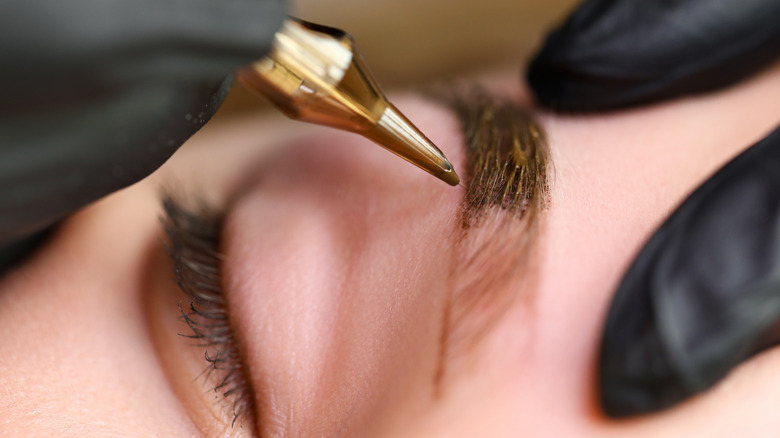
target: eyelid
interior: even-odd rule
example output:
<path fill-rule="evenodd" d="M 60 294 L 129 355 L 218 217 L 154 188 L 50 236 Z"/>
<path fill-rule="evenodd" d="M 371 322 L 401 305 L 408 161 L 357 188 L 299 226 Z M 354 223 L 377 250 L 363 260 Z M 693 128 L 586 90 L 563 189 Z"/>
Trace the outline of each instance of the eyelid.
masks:
<path fill-rule="evenodd" d="M 163 195 L 164 216 L 162 222 L 168 238 L 168 249 L 173 265 L 177 284 L 190 300 L 189 305 L 178 304 L 182 317 L 193 333 L 180 335 L 197 341 L 194 345 L 205 349 L 204 357 L 207 364 L 202 374 L 205 381 L 216 381 L 212 391 L 221 394 L 232 408 L 230 423 L 232 428 L 239 424 L 247 424 L 254 428 L 254 395 L 230 320 L 229 307 L 221 286 L 221 257 L 218 251 L 224 212 L 208 208 L 201 204 L 198 208 L 189 209 L 170 195 Z"/>

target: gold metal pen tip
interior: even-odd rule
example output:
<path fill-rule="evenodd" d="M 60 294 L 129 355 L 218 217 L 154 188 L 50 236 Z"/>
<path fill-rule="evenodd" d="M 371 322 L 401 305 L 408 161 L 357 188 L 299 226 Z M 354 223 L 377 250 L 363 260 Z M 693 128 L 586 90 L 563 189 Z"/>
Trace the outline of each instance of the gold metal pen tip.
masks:
<path fill-rule="evenodd" d="M 436 176 L 443 181 L 448 184 L 452 186 L 456 186 L 460 184 L 460 178 L 454 169 L 450 164 L 450 169 Z"/>
<path fill-rule="evenodd" d="M 288 19 L 277 33 L 271 51 L 265 58 L 238 72 L 237 76 L 244 84 L 266 96 L 283 112 L 293 119 L 328 126 L 361 134 L 454 187 L 458 184 L 459 178 L 452 165 L 437 147 L 387 100 L 364 63 L 353 39 L 343 31 L 294 19 Z"/>
<path fill-rule="evenodd" d="M 459 178 L 452 165 L 442 152 L 413 124 L 396 108 L 390 103 L 386 102 L 387 107 L 373 128 L 362 134 L 366 137 L 452 186 L 459 184 Z"/>

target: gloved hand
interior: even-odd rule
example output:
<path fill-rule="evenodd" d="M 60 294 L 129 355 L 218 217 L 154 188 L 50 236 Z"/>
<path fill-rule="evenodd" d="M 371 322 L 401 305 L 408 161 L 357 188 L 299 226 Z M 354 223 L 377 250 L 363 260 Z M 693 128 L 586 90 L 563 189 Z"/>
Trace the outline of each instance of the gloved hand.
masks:
<path fill-rule="evenodd" d="M 617 291 L 603 333 L 599 369 L 601 403 L 609 416 L 625 416 L 657 410 L 674 404 L 713 385 L 741 361 L 780 342 L 780 128 L 733 160 L 691 195 L 648 242 L 627 273 Z M 587 0 L 548 40 L 529 68 L 529 82 L 540 103 L 559 109 L 583 111 L 617 108 L 716 89 L 745 78 L 780 56 L 780 3 L 775 0 L 683 0 L 656 2 L 629 0 Z"/>
<path fill-rule="evenodd" d="M 230 72 L 264 56 L 270 48 L 273 36 L 285 17 L 285 4 L 280 0 L 6 0 L 0 3 L 0 141 L 0 268 L 26 247 L 31 235 L 90 202 L 142 179 L 165 162 L 178 147 L 209 120 L 224 98 L 232 80 Z"/>
<path fill-rule="evenodd" d="M 540 103 L 555 109 L 588 111 L 623 107 L 712 90 L 729 85 L 752 74 L 777 58 L 780 51 L 780 2 L 772 0 L 672 0 L 660 1 L 586 0 L 563 25 L 549 36 L 544 46 L 529 67 L 528 80 Z"/>

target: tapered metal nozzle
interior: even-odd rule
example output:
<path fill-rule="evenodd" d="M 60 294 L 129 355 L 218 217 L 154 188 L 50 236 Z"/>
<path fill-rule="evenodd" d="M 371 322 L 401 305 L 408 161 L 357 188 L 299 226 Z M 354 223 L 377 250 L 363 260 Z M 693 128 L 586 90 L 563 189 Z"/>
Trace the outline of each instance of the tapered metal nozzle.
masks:
<path fill-rule="evenodd" d="M 340 30 L 288 18 L 277 34 L 271 51 L 265 58 L 238 72 L 237 76 L 244 84 L 268 97 L 280 110 L 294 119 L 358 133 L 371 140 L 451 185 L 458 185 L 459 179 L 452 165 L 437 147 L 387 100 L 363 61 L 352 38 Z"/>
<path fill-rule="evenodd" d="M 454 186 L 459 183 L 459 178 L 452 165 L 435 145 L 400 112 L 389 102 L 384 112 L 373 128 L 362 134 L 368 138 L 447 183 Z"/>

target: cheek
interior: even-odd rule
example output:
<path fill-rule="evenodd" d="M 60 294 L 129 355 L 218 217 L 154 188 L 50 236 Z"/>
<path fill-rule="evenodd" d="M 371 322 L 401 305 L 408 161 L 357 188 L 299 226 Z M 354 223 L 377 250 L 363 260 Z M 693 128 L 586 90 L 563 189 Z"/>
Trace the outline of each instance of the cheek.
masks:
<path fill-rule="evenodd" d="M 65 221 L 47 244 L 32 258 L 0 281 L 0 333 L 4 334 L 0 347 L 0 436 L 196 436 L 198 432 L 164 372 L 152 339 L 161 334 L 150 323 L 145 293 L 151 279 L 147 274 L 147 255 L 159 239 L 157 233 L 155 193 L 142 183 L 94 204 Z"/>
<path fill-rule="evenodd" d="M 244 344 L 261 408 L 260 423 L 272 421 L 286 434 L 303 436 L 325 431 L 367 431 L 366 427 L 381 427 L 383 415 L 396 417 L 426 403 L 432 395 L 432 384 L 437 365 L 443 298 L 447 289 L 457 222 L 456 213 L 461 193 L 355 135 L 335 134 L 301 146 L 288 148 L 263 172 L 262 181 L 242 197 L 225 225 L 225 277 L 230 300 Z"/>

